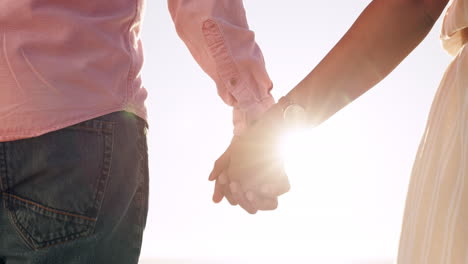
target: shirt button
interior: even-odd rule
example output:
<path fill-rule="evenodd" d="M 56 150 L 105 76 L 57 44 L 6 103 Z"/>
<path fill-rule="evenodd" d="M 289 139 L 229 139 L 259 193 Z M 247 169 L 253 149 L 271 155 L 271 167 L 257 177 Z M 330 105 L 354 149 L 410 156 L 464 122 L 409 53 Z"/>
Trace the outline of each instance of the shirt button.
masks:
<path fill-rule="evenodd" d="M 232 78 L 232 80 L 231 78 L 229 82 L 231 86 L 236 86 L 238 82 L 236 78 Z"/>

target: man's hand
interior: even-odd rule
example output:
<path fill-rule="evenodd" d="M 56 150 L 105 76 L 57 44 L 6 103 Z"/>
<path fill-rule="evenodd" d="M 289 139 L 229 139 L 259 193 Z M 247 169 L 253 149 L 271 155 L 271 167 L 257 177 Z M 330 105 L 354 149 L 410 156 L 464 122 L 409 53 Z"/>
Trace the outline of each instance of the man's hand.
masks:
<path fill-rule="evenodd" d="M 223 172 L 229 167 L 231 148 L 232 144 L 238 140 L 238 136 L 234 136 L 231 143 L 227 149 L 216 161 L 213 169 L 209 176 L 209 180 L 212 181 L 216 180 L 215 183 L 215 187 L 213 197 L 213 201 L 216 203 L 220 203 L 225 196 L 231 205 L 238 205 L 237 200 L 234 199 L 231 193 L 229 185 L 230 183 L 226 173 Z"/>
<path fill-rule="evenodd" d="M 253 214 L 260 210 L 271 210 L 276 209 L 278 202 L 277 197 L 288 191 L 290 187 L 278 149 L 279 138 L 282 133 L 282 110 L 274 106 L 259 120 L 245 131 L 243 135 L 234 137 L 230 145 L 226 151 L 216 162 L 213 170 L 210 176 L 210 180 L 216 180 L 215 191 L 213 197 L 213 202 L 220 202 L 225 196 L 232 205 L 238 204 L 248 212 Z"/>
<path fill-rule="evenodd" d="M 259 195 L 252 191 L 247 191 L 243 189 L 241 184 L 237 181 L 232 181 L 228 177 L 227 171 L 229 170 L 229 165 L 231 160 L 231 156 L 233 145 L 235 146 L 235 142 L 239 140 L 239 138 L 235 136 L 232 141 L 231 144 L 225 152 L 215 163 L 213 170 L 210 175 L 209 181 L 216 180 L 215 184 L 215 188 L 213 196 L 213 201 L 218 204 L 225 197 L 231 205 L 238 205 L 238 204 L 248 212 L 252 214 L 256 213 L 259 210 L 274 210 L 278 205 L 277 194 L 270 191 L 270 187 L 267 183 L 259 190 L 261 195 Z"/>

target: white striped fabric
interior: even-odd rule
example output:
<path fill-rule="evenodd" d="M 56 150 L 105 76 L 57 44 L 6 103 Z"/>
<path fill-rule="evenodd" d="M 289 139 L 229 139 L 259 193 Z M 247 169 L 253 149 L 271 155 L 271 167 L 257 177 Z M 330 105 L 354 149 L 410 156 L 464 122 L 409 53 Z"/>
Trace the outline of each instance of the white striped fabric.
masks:
<path fill-rule="evenodd" d="M 455 0 L 451 4 L 445 17 L 442 33 L 442 39 L 445 47 L 456 56 L 446 71 L 435 97 L 429 117 L 427 126 L 416 157 L 408 192 L 399 248 L 398 264 L 468 264 L 468 178 L 468 112 L 468 46 L 450 40 L 451 36 L 458 36 L 458 31 L 468 25 L 468 0 Z"/>

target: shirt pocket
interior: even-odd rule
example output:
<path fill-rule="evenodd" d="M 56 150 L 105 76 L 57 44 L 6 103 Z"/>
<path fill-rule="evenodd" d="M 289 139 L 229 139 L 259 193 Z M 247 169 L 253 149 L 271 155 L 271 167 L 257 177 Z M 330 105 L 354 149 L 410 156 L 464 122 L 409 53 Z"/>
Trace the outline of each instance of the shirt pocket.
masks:
<path fill-rule="evenodd" d="M 95 119 L 34 138 L 3 143 L 3 149 L 0 150 L 1 168 L 2 197 L 11 219 L 24 241 L 33 249 L 43 248 L 88 236 L 93 234 L 105 192 L 110 172 L 112 157 L 114 123 Z"/>

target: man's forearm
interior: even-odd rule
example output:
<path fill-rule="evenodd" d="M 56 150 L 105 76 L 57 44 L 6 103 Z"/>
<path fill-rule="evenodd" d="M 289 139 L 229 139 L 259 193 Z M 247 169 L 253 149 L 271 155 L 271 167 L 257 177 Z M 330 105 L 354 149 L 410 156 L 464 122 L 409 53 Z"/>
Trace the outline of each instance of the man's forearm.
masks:
<path fill-rule="evenodd" d="M 298 103 L 306 107 L 310 117 L 310 121 L 314 126 L 325 120 L 378 83 L 385 77 L 424 39 L 434 24 L 434 19 L 427 11 L 424 1 L 396 0 L 374 0 L 364 11 L 345 35 L 329 53 L 309 75 L 290 92 L 288 96 Z M 443 7 L 436 11 L 431 10 L 436 18 L 441 14 Z"/>
<path fill-rule="evenodd" d="M 225 103 L 234 107 L 233 119 L 235 128 L 234 134 L 240 134 L 247 126 L 249 122 L 256 119 L 273 104 L 274 100 L 270 93 L 272 83 L 267 73 L 262 53 L 256 42 L 254 33 L 249 29 L 242 0 L 168 0 L 168 7 L 179 35 L 189 49 L 195 59 L 201 67 L 215 82 L 220 96 Z"/>

